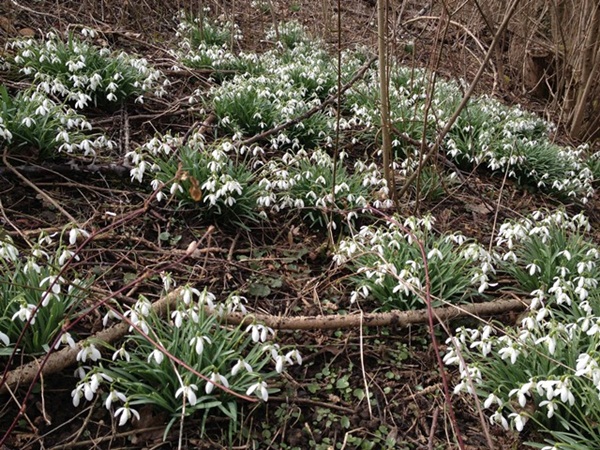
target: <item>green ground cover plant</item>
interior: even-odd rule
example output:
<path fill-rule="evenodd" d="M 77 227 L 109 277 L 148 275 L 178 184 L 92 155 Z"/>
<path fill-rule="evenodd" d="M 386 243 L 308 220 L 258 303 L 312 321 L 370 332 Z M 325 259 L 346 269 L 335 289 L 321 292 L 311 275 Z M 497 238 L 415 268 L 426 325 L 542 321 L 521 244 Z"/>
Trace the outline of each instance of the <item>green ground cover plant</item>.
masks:
<path fill-rule="evenodd" d="M 480 245 L 459 234 L 438 235 L 431 229 L 435 219 L 431 216 L 422 218 L 410 217 L 402 221 L 396 217 L 379 226 L 364 226 L 353 236 L 341 241 L 334 257 L 335 262 L 346 267 L 354 274 L 350 278 L 355 286 L 351 298 L 352 302 L 364 299 L 374 299 L 378 308 L 386 310 L 422 309 L 426 304 L 424 287 L 428 281 L 433 306 L 440 306 L 446 302 L 458 303 L 482 294 L 491 286 L 495 271 L 493 256 Z M 427 261 L 429 281 L 425 278 L 424 255 Z M 418 241 L 423 244 L 424 256 Z"/>
<path fill-rule="evenodd" d="M 147 170 L 153 178 L 150 184 L 157 193 L 158 202 L 172 197 L 177 200 L 179 207 L 198 210 L 201 216 L 207 219 L 218 217 L 222 220 L 242 226 L 260 220 L 260 212 L 257 208 L 257 202 L 262 191 L 251 168 L 253 158 L 252 151 L 248 149 L 241 150 L 228 140 L 205 144 L 203 136 L 196 133 L 184 144 L 181 137 L 168 135 L 155 137 L 136 150 L 128 153 L 127 158 L 135 165 L 131 170 L 132 181 L 142 182 Z"/>
<path fill-rule="evenodd" d="M 150 92 L 160 96 L 164 93 L 164 86 L 168 84 L 160 71 L 151 67 L 145 58 L 137 58 L 124 52 L 114 53 L 107 47 L 99 47 L 89 41 L 98 35 L 94 30 L 83 28 L 79 37 L 73 30 L 64 36 L 55 31 L 47 33 L 43 41 L 32 38 L 18 39 L 9 43 L 8 47 L 16 51 L 16 55 L 9 62 L 22 74 L 33 81 L 38 91 L 59 96 L 79 110 L 93 106 L 112 109 L 120 106 L 125 100 L 134 99 L 138 102 L 143 102 L 145 95 Z"/>
<path fill-rule="evenodd" d="M 237 25 L 221 18 L 213 19 L 206 14 L 210 11 L 206 11 L 202 17 L 194 17 L 182 14 L 176 33 L 178 40 L 178 48 L 174 55 L 186 66 L 195 69 L 213 71 L 210 76 L 218 82 L 232 77 L 236 74 L 257 74 L 263 71 L 260 59 L 257 55 L 252 53 L 236 52 L 233 47 L 238 45 L 243 36 Z"/>
<path fill-rule="evenodd" d="M 0 108 L 0 143 L 7 146 L 11 154 L 21 153 L 23 157 L 28 157 L 37 152 L 37 157 L 42 160 L 57 156 L 61 152 L 67 154 L 81 154 L 85 157 L 92 157 L 96 155 L 97 150 L 113 148 L 114 144 L 103 135 L 89 132 L 92 127 L 84 115 L 79 113 L 64 103 L 57 102 L 51 97 L 42 92 L 31 89 L 21 91 L 12 97 L 4 86 L 0 86 L 0 96 L 2 104 Z M 31 151 L 29 147 L 33 147 L 35 151 Z"/>
<path fill-rule="evenodd" d="M 523 220 L 502 224 L 497 243 L 503 262 L 503 270 L 512 276 L 518 288 L 532 300 L 529 310 L 515 327 L 498 328 L 494 323 L 477 328 L 458 328 L 455 336 L 448 338 L 449 349 L 444 358 L 447 365 L 458 365 L 461 381 L 455 386 L 455 393 L 464 392 L 479 396 L 488 412 L 490 423 L 522 431 L 528 421 L 533 421 L 546 436 L 548 445 L 536 445 L 547 449 L 585 449 L 598 447 L 600 441 L 597 426 L 600 410 L 598 387 L 600 375 L 597 351 L 600 299 L 597 280 L 600 275 L 597 265 L 600 250 L 586 238 L 590 227 L 587 218 L 581 214 L 569 215 L 561 211 L 553 212 L 540 211 Z"/>
<path fill-rule="evenodd" d="M 83 347 L 77 359 L 82 363 L 78 371 L 80 380 L 72 393 L 73 403 L 77 408 L 84 399 L 90 401 L 97 395 L 101 395 L 106 408 L 112 411 L 121 426 L 133 418 L 139 418 L 138 407 L 149 405 L 171 416 L 165 434 L 177 420 L 196 414 L 204 414 L 203 424 L 217 410 L 229 419 L 229 437 L 233 438 L 240 426 L 237 394 L 254 397 L 266 402 L 270 393 L 276 392 L 277 388 L 268 386 L 289 366 L 303 362 L 299 353 L 296 349 L 284 349 L 272 341 L 273 330 L 260 324 L 254 324 L 229 327 L 220 323 L 219 314 L 235 311 L 245 312 L 245 298 L 233 294 L 221 303 L 207 290 L 200 291 L 190 286 L 183 286 L 176 306 L 168 312 L 168 322 L 158 316 L 147 299 L 142 297 L 124 315 L 131 325 L 129 334 L 118 347 L 111 347 L 112 357 L 102 357 L 93 342 Z M 88 366 L 88 359 L 95 363 L 93 367 Z M 107 317 L 116 317 L 112 311 Z"/>
<path fill-rule="evenodd" d="M 73 253 L 78 236 L 87 234 L 84 230 L 73 228 L 58 242 L 46 235 L 41 235 L 34 247 L 28 252 L 21 251 L 16 247 L 8 234 L 0 233 L 0 326 L 0 357 L 9 356 L 15 351 L 28 356 L 37 356 L 50 350 L 54 342 L 57 347 L 64 345 L 75 346 L 74 338 L 68 333 L 61 333 L 62 327 L 71 319 L 79 314 L 88 295 L 88 289 L 93 282 L 93 277 L 89 275 L 79 279 L 75 273 L 61 274 L 61 269 L 71 258 L 80 259 Z M 59 335 L 61 340 L 55 342 Z"/>

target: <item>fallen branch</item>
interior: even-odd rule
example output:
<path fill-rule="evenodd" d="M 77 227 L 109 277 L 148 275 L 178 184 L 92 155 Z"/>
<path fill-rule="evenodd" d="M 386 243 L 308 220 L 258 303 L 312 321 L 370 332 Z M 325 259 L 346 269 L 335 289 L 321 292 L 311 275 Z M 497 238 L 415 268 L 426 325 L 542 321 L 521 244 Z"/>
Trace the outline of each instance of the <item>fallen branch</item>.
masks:
<path fill-rule="evenodd" d="M 428 310 L 395 311 L 380 313 L 370 313 L 358 314 L 281 317 L 266 315 L 249 314 L 245 316 L 236 312 L 224 318 L 225 322 L 231 324 L 249 324 L 255 322 L 259 322 L 274 329 L 287 330 L 306 330 L 356 328 L 362 326 L 376 327 L 381 326 L 393 326 L 403 328 L 417 324 L 426 324 L 428 320 Z M 500 300 L 482 303 L 463 305 L 452 305 L 432 309 L 434 321 L 445 321 L 461 317 L 488 317 L 509 312 L 516 312 L 525 310 L 529 304 L 529 300 Z"/>
<path fill-rule="evenodd" d="M 270 315 L 254 314 L 245 315 L 234 313 L 222 318 L 223 322 L 236 325 L 259 322 L 274 329 L 285 330 L 295 330 L 336 329 L 364 327 L 392 326 L 403 329 L 410 325 L 427 324 L 428 320 L 428 310 L 412 310 L 380 313 L 348 314 L 349 315 L 279 317 Z M 529 302 L 525 300 L 499 300 L 497 301 L 465 305 L 452 305 L 432 309 L 435 321 L 445 321 L 461 317 L 487 317 L 505 313 L 523 311 L 528 307 Z M 46 356 L 47 360 L 41 372 L 43 376 L 59 372 L 76 363 L 76 357 L 81 347 L 73 348 L 68 347 Z M 8 373 L 4 383 L 0 389 L 0 393 L 5 393 L 7 389 L 22 384 L 29 384 L 39 375 L 41 360 L 35 360 Z M 100 341 L 110 343 L 117 341 L 126 335 L 130 325 L 126 323 L 119 323 L 88 338 L 92 343 Z M 175 290 L 151 305 L 157 314 L 161 315 L 174 306 L 179 297 L 179 290 Z"/>

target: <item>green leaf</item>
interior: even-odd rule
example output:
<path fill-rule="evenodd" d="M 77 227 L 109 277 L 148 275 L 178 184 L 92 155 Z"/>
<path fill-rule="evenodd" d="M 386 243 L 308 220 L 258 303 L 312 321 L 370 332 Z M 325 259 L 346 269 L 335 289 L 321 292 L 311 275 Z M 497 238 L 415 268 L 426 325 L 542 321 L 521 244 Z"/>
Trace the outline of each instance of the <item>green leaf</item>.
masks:
<path fill-rule="evenodd" d="M 348 417 L 346 416 L 342 416 L 340 422 L 341 426 L 345 429 L 348 429 L 350 426 L 350 421 Z"/>
<path fill-rule="evenodd" d="M 249 294 L 256 297 L 266 297 L 270 295 L 271 291 L 270 287 L 264 284 L 260 283 L 256 283 L 249 286 L 248 291 Z"/>
<path fill-rule="evenodd" d="M 341 389 L 345 389 L 349 387 L 348 377 L 346 376 L 343 377 L 337 380 L 336 384 L 336 388 Z"/>
<path fill-rule="evenodd" d="M 314 394 L 320 390 L 320 386 L 319 385 L 315 383 L 312 383 L 308 385 L 307 388 L 310 393 Z"/>
<path fill-rule="evenodd" d="M 364 399 L 365 395 L 365 394 L 364 390 L 360 388 L 357 388 L 353 390 L 353 395 L 360 401 Z"/>

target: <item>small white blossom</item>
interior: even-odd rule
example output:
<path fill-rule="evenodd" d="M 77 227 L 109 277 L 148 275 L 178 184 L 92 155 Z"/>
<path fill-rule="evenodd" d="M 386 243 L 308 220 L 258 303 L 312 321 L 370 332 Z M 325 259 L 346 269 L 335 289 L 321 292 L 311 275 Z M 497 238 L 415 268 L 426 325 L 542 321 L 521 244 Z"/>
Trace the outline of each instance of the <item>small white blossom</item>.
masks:
<path fill-rule="evenodd" d="M 195 336 L 189 341 L 190 346 L 195 347 L 195 350 L 198 355 L 202 355 L 204 348 L 204 344 L 205 342 L 209 344 L 213 343 L 212 342 L 210 338 L 206 336 Z"/>
<path fill-rule="evenodd" d="M 157 349 L 154 349 L 149 355 L 147 359 L 148 362 L 154 361 L 156 364 L 160 365 L 164 359 L 164 353 Z"/>
<path fill-rule="evenodd" d="M 141 418 L 138 412 L 130 407 L 126 402 L 124 406 L 116 410 L 115 414 L 115 418 L 120 417 L 118 425 L 121 426 L 125 425 L 133 416 L 138 420 Z"/>
<path fill-rule="evenodd" d="M 217 372 L 213 371 L 208 382 L 207 383 L 205 387 L 205 390 L 206 394 L 210 394 L 213 390 L 216 384 L 219 384 L 223 386 L 228 388 L 229 387 L 229 383 L 227 379 L 222 375 Z"/>
<path fill-rule="evenodd" d="M 256 392 L 256 396 L 264 401 L 268 401 L 268 396 L 267 383 L 263 381 L 261 381 L 249 386 L 249 387 L 246 392 L 246 395 L 250 395 L 255 392 Z"/>
<path fill-rule="evenodd" d="M 74 340 L 70 333 L 66 332 L 63 332 L 60 338 L 56 344 L 54 348 L 57 349 L 62 345 L 67 345 L 72 349 L 76 348 L 76 345 Z"/>
<path fill-rule="evenodd" d="M 197 399 L 196 392 L 198 389 L 197 385 L 193 384 L 189 384 L 191 385 L 186 385 L 179 388 L 174 396 L 177 398 L 182 395 L 189 403 L 189 404 L 193 406 L 197 403 Z"/>
<path fill-rule="evenodd" d="M 76 360 L 82 362 L 86 362 L 86 360 L 96 361 L 101 358 L 101 354 L 99 350 L 95 346 L 95 345 L 86 341 L 82 345 L 82 349 L 78 352 Z"/>
<path fill-rule="evenodd" d="M 113 389 L 111 389 L 109 393 L 105 402 L 105 405 L 106 409 L 110 410 L 113 403 L 114 402 L 119 401 L 124 403 L 128 400 L 124 394 Z"/>
<path fill-rule="evenodd" d="M 231 371 L 231 375 L 234 376 L 243 368 L 248 372 L 251 373 L 253 372 L 251 365 L 247 363 L 244 359 L 238 359 L 237 363 L 234 365 Z"/>

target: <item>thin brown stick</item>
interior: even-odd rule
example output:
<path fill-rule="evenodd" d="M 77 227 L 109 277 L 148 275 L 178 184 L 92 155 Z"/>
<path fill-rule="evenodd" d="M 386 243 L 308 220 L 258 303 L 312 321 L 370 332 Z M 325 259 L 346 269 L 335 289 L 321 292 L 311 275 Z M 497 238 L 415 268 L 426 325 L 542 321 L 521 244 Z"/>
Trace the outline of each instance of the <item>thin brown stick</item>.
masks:
<path fill-rule="evenodd" d="M 78 227 L 80 226 L 77 220 L 70 214 L 51 197 L 24 176 L 9 163 L 7 157 L 8 147 L 6 147 L 3 153 L 2 158 L 3 163 L 19 178 L 27 185 L 37 192 L 41 196 L 50 203 L 67 218 L 70 222 Z"/>
<path fill-rule="evenodd" d="M 452 127 L 469 101 L 474 92 L 475 88 L 482 76 L 486 66 L 490 60 L 493 52 L 510 20 L 520 0 L 513 0 L 507 11 L 503 21 L 493 39 L 482 63 L 479 69 L 469 87 L 455 111 L 439 134 L 436 140 L 422 160 L 422 164 L 425 164 L 437 151 L 440 147 L 445 137 Z M 420 172 L 416 171 L 409 176 L 404 185 L 397 195 L 399 199 L 406 193 Z"/>

